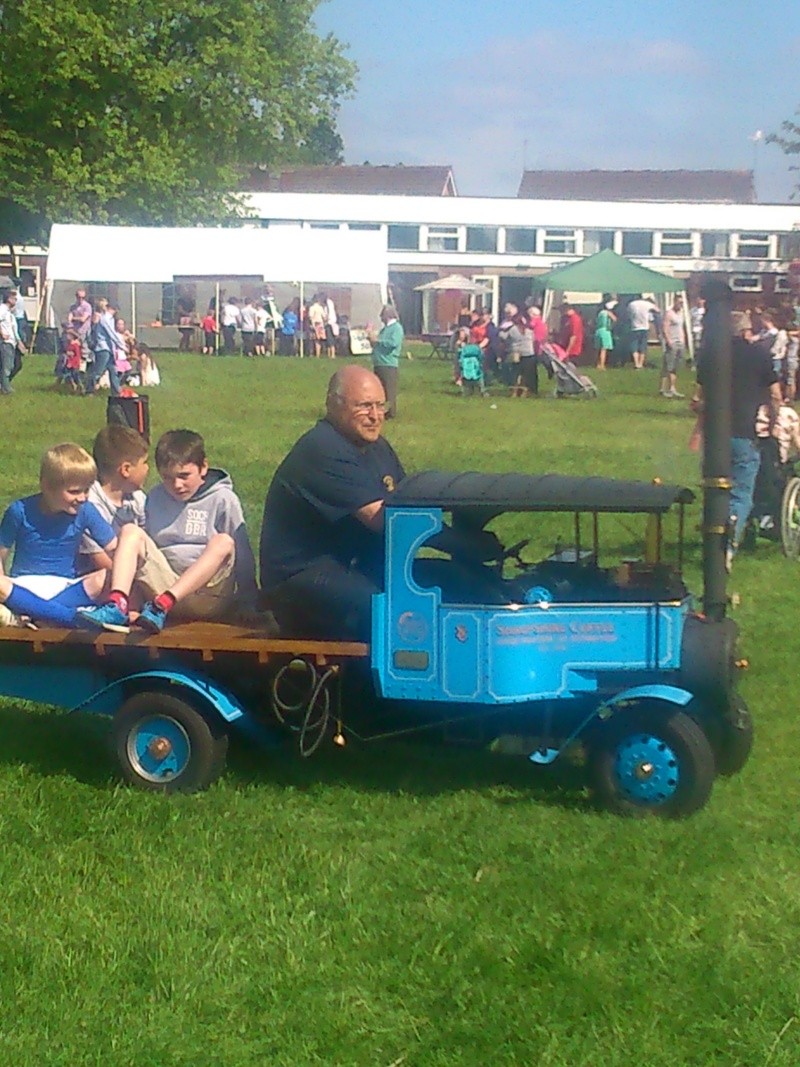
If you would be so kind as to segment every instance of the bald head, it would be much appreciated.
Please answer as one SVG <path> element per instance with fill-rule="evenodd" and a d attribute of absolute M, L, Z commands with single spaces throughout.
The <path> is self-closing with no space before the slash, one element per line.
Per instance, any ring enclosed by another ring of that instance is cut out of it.
<path fill-rule="evenodd" d="M 326 399 L 326 411 L 328 419 L 342 435 L 357 444 L 366 444 L 377 440 L 383 429 L 385 396 L 383 385 L 373 372 L 355 364 L 349 364 L 336 371 L 329 381 Z"/>

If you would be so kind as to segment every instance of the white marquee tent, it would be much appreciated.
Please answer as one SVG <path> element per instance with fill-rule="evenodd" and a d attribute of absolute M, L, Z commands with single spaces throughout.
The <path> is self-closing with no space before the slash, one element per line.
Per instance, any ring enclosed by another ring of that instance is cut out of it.
<path fill-rule="evenodd" d="M 51 228 L 47 272 L 46 306 L 53 309 L 56 320 L 62 320 L 77 284 L 115 285 L 123 312 L 138 327 L 161 314 L 161 287 L 180 281 L 204 282 L 209 292 L 221 284 L 236 296 L 236 280 L 246 279 L 271 285 L 279 302 L 312 293 L 316 287 L 351 291 L 350 321 L 355 325 L 376 317 L 387 296 L 388 268 L 385 236 L 379 231 L 339 229 L 310 229 L 289 223 L 266 227 L 192 228 L 124 227 L 56 224 Z"/>

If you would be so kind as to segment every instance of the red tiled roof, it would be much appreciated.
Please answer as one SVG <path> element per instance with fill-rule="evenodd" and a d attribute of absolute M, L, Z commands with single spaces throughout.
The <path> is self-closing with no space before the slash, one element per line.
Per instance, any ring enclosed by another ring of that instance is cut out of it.
<path fill-rule="evenodd" d="M 755 191 L 752 171 L 706 170 L 626 170 L 622 171 L 600 170 L 580 171 L 524 171 L 517 196 L 521 198 L 580 200 L 736 203 L 755 203 Z"/>
<path fill-rule="evenodd" d="M 356 166 L 339 165 L 331 166 L 304 166 L 275 171 L 256 169 L 243 182 L 242 191 L 257 192 L 337 193 L 430 196 L 457 195 L 450 166 L 433 166 L 373 165 L 365 164 Z"/>

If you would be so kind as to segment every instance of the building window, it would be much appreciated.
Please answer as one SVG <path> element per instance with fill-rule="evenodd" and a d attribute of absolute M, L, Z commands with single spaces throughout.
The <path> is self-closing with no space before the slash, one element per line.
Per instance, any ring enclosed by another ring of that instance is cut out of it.
<path fill-rule="evenodd" d="M 800 233 L 794 231 L 793 233 L 781 234 L 778 237 L 778 258 L 787 261 L 800 258 Z"/>
<path fill-rule="evenodd" d="M 740 292 L 762 292 L 762 278 L 758 275 L 733 275 L 730 282 L 730 286 L 733 291 Z"/>
<path fill-rule="evenodd" d="M 498 231 L 497 227 L 472 226 L 468 226 L 466 230 L 466 250 L 469 252 L 480 252 L 495 253 L 497 250 L 497 237 Z"/>
<path fill-rule="evenodd" d="M 770 250 L 769 234 L 763 233 L 758 233 L 748 232 L 739 234 L 738 243 L 738 256 L 741 258 L 760 259 L 769 258 Z"/>
<path fill-rule="evenodd" d="M 784 275 L 779 275 L 775 277 L 774 290 L 775 293 L 787 294 L 792 292 L 791 285 L 790 287 L 788 276 Z"/>
<path fill-rule="evenodd" d="M 458 251 L 458 227 L 454 226 L 429 226 L 428 231 L 427 250 L 431 252 L 451 252 Z"/>
<path fill-rule="evenodd" d="M 348 223 L 348 229 L 352 231 L 380 231 L 380 224 L 376 223 Z"/>
<path fill-rule="evenodd" d="M 624 231 L 622 237 L 622 255 L 647 256 L 653 255 L 653 233 L 650 231 Z"/>
<path fill-rule="evenodd" d="M 689 257 L 693 255 L 693 245 L 692 234 L 689 232 L 663 232 L 661 236 L 660 251 L 662 257 Z"/>
<path fill-rule="evenodd" d="M 701 256 L 709 258 L 727 258 L 729 255 L 729 234 L 722 232 L 705 232 L 701 234 Z"/>
<path fill-rule="evenodd" d="M 403 225 L 388 225 L 388 249 L 402 251 L 419 251 L 419 226 Z"/>
<path fill-rule="evenodd" d="M 545 254 L 575 254 L 576 250 L 576 240 L 575 231 L 571 229 L 546 229 L 543 234 L 543 250 Z"/>
<path fill-rule="evenodd" d="M 591 255 L 606 250 L 613 250 L 614 242 L 614 230 L 585 230 L 584 234 L 583 251 L 584 255 Z"/>
<path fill-rule="evenodd" d="M 534 254 L 536 250 L 536 228 L 511 227 L 506 228 L 506 253 L 513 253 Z"/>
<path fill-rule="evenodd" d="M 340 224 L 332 222 L 312 222 L 308 224 L 310 229 L 321 230 L 340 230 Z"/>

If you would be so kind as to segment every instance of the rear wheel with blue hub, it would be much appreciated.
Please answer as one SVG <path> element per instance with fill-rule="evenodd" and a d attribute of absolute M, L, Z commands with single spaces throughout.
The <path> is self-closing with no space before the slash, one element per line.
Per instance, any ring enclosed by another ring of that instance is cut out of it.
<path fill-rule="evenodd" d="M 620 814 L 684 817 L 702 808 L 709 798 L 715 775 L 714 754 L 708 739 L 699 725 L 685 713 L 676 710 L 671 712 L 648 705 L 640 705 L 635 708 L 617 712 L 599 731 L 590 752 L 590 769 L 594 791 L 603 805 Z"/>
<path fill-rule="evenodd" d="M 221 725 L 213 723 L 188 702 L 166 693 L 156 691 L 138 693 L 123 704 L 115 716 L 112 731 L 114 749 L 126 782 L 146 790 L 160 792 L 191 792 L 204 789 L 214 781 L 224 769 L 228 737 Z"/>

